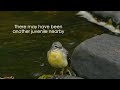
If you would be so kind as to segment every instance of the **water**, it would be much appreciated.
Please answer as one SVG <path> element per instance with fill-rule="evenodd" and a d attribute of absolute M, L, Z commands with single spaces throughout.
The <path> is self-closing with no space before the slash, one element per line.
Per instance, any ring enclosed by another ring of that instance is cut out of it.
<path fill-rule="evenodd" d="M 75 47 L 83 41 L 99 34 L 105 33 L 107 33 L 103 31 L 108 31 L 108 30 L 87 21 L 87 20 L 76 15 L 77 11 L 1 11 L 0 14 L 0 77 L 9 76 L 13 76 L 17 79 L 35 79 L 44 74 L 53 74 L 53 73 L 55 69 L 51 67 L 48 63 L 47 58 L 47 52 L 50 48 L 52 43 L 56 41 L 60 41 L 63 45 L 69 52 L 70 57 Z M 52 25 L 50 24 L 57 25 L 62 25 L 65 32 L 64 34 L 17 34 L 13 34 L 12 31 L 14 28 L 14 24 L 35 24 Z"/>

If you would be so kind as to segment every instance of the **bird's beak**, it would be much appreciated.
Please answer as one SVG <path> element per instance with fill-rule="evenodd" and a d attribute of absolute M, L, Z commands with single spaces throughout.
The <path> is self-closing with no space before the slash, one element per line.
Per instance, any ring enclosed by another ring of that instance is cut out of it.
<path fill-rule="evenodd" d="M 57 47 L 60 49 L 62 49 L 62 47 Z"/>

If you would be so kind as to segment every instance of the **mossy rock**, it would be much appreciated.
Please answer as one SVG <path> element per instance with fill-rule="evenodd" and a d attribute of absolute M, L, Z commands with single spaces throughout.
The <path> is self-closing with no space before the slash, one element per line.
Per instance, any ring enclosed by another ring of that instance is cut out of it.
<path fill-rule="evenodd" d="M 53 75 L 55 76 L 51 75 L 43 75 L 38 78 L 39 79 L 84 79 L 81 77 L 79 77 L 67 75 Z"/>
<path fill-rule="evenodd" d="M 45 75 L 45 74 L 41 76 L 37 79 L 50 79 L 54 76 L 52 75 Z"/>

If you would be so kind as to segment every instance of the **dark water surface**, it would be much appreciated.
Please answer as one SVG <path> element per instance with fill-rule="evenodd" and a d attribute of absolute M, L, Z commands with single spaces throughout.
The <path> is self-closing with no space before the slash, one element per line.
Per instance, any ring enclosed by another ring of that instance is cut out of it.
<path fill-rule="evenodd" d="M 13 76 L 17 79 L 27 79 L 38 78 L 38 76 L 45 74 L 53 74 L 54 70 L 48 63 L 47 60 L 47 52 L 50 48 L 52 43 L 55 41 L 60 41 L 63 45 L 69 52 L 70 56 L 71 55 L 75 47 L 83 41 L 96 35 L 99 34 L 103 33 L 103 28 L 91 23 L 90 23 L 84 19 L 79 17 L 75 15 L 78 11 L 1 11 L 0 14 L 0 77 L 9 76 Z M 65 32 L 64 34 L 17 34 L 13 34 L 12 31 L 14 28 L 14 24 L 37 24 L 52 25 L 50 24 L 57 25 L 62 25 Z"/>

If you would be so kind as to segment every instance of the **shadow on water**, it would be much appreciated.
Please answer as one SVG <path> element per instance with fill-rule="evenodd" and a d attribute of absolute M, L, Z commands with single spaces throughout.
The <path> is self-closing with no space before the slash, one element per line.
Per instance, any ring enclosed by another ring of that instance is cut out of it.
<path fill-rule="evenodd" d="M 102 28 L 94 24 L 90 23 L 86 20 L 75 15 L 78 12 L 74 11 L 1 11 L 0 14 L 0 77 L 9 76 L 13 76 L 16 78 L 21 79 L 25 79 L 34 78 L 32 79 L 38 78 L 38 76 L 45 74 L 53 74 L 54 70 L 48 63 L 47 60 L 47 52 L 50 48 L 52 43 L 55 41 L 60 41 L 63 45 L 69 52 L 70 56 L 71 55 L 75 47 L 83 41 L 96 35 L 103 33 Z M 12 31 L 14 28 L 14 24 L 39 24 L 43 24 L 52 25 L 50 24 L 57 25 L 63 25 L 63 29 L 65 32 L 63 35 L 61 34 L 13 34 Z"/>

